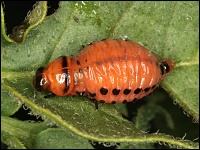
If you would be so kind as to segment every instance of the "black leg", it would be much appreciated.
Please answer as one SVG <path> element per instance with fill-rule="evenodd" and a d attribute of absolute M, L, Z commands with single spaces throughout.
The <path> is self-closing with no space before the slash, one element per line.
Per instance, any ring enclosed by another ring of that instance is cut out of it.
<path fill-rule="evenodd" d="M 91 101 L 93 101 L 95 105 L 96 110 L 98 110 L 98 101 L 96 99 L 92 98 L 91 97 Z"/>
<path fill-rule="evenodd" d="M 98 102 L 99 101 L 95 100 L 95 107 L 98 111 Z"/>
<path fill-rule="evenodd" d="M 42 98 L 50 98 L 56 96 L 54 93 L 51 93 L 47 95 Z"/>

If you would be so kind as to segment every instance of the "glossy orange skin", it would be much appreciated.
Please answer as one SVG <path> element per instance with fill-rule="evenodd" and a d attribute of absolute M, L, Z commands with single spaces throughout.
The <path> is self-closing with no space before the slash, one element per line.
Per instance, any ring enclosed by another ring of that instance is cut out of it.
<path fill-rule="evenodd" d="M 159 84 L 164 78 L 167 75 L 174 69 L 174 63 L 170 60 L 166 60 L 160 61 L 157 56 L 144 47 L 136 43 L 131 41 L 117 40 L 103 40 L 105 41 L 95 42 L 89 45 L 79 52 L 77 57 L 73 56 L 73 57 L 66 56 L 67 66 L 63 68 L 63 56 L 51 62 L 44 70 L 42 74 L 42 79 L 47 81 L 41 84 L 42 90 L 48 90 L 55 94 L 59 96 L 72 95 L 77 95 L 77 93 L 85 93 L 82 95 L 99 101 L 103 101 L 106 103 L 114 103 L 129 102 L 134 100 L 139 99 L 151 93 Z M 63 73 L 63 69 L 67 70 L 68 73 Z M 65 80 L 69 81 L 66 84 Z M 102 88 L 104 89 L 102 93 Z M 164 63 L 164 67 L 162 66 Z"/>

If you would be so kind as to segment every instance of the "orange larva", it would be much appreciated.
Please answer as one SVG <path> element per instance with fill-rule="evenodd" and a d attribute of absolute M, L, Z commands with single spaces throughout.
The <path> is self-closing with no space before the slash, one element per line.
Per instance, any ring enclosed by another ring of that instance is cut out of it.
<path fill-rule="evenodd" d="M 167 75 L 175 68 L 172 60 L 159 60 L 157 56 L 144 47 L 132 41 L 116 40 L 104 40 L 99 42 L 94 42 L 80 51 L 77 57 L 73 56 L 62 56 L 55 60 L 49 63 L 48 67 L 40 67 L 37 71 L 33 81 L 34 86 L 37 91 L 48 90 L 57 96 L 76 95 L 83 95 L 101 102 L 110 103 L 124 103 L 139 99 L 151 93 L 159 84 L 164 78 Z"/>

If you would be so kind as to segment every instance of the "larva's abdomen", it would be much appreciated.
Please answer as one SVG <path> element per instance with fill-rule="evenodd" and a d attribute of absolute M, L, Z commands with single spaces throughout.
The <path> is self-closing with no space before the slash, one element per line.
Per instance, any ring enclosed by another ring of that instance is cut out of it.
<path fill-rule="evenodd" d="M 80 51 L 77 57 L 67 56 L 62 56 L 51 62 L 45 67 L 40 67 L 36 72 L 36 74 L 33 79 L 33 84 L 36 91 L 48 90 L 58 96 L 75 95 L 79 94 L 80 95 L 87 96 L 98 101 L 108 103 L 114 103 L 129 102 L 133 100 L 140 99 L 153 91 L 165 77 L 167 75 L 174 69 L 174 63 L 170 60 L 158 60 L 157 56 L 142 46 L 134 42 L 119 40 L 103 40 L 105 41 L 95 42 Z"/>
<path fill-rule="evenodd" d="M 106 41 L 97 42 L 93 43 L 80 52 L 78 56 L 78 60 L 80 64 L 78 68 L 82 73 L 82 77 L 77 78 L 75 90 L 79 92 L 86 92 L 88 96 L 100 101 L 108 103 L 116 103 L 127 102 L 131 101 L 135 99 L 140 99 L 145 96 L 149 94 L 158 84 L 161 78 L 161 73 L 158 60 L 157 60 L 156 56 L 149 51 L 145 48 L 138 44 L 134 42 L 125 41 L 121 40 L 104 40 Z"/>

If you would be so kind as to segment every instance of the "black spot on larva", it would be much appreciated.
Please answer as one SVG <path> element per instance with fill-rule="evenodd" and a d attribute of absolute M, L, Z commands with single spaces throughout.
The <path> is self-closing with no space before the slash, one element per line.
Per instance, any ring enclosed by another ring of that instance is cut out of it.
<path fill-rule="evenodd" d="M 87 62 L 87 59 L 85 59 L 85 62 Z"/>
<path fill-rule="evenodd" d="M 102 95 L 106 95 L 108 92 L 108 90 L 102 87 L 100 90 L 100 92 Z"/>
<path fill-rule="evenodd" d="M 113 95 L 118 95 L 120 91 L 121 90 L 119 90 L 115 88 L 115 89 L 112 90 Z"/>
<path fill-rule="evenodd" d="M 123 94 L 128 95 L 131 91 L 132 90 L 126 89 L 123 91 Z"/>
<path fill-rule="evenodd" d="M 117 102 L 115 101 L 110 102 L 113 104 L 114 104 Z"/>
<path fill-rule="evenodd" d="M 127 100 L 123 100 L 122 104 L 123 102 L 123 104 L 127 103 Z"/>
<path fill-rule="evenodd" d="M 77 61 L 77 65 L 80 65 L 80 61 L 78 59 Z"/>
<path fill-rule="evenodd" d="M 105 103 L 105 101 L 103 100 L 98 101 L 101 103 Z"/>
<path fill-rule="evenodd" d="M 87 70 L 89 70 L 89 67 L 87 67 Z"/>
<path fill-rule="evenodd" d="M 157 86 L 155 85 L 150 88 L 153 89 Z"/>
<path fill-rule="evenodd" d="M 140 93 L 142 89 L 141 88 L 137 88 L 134 92 L 135 94 L 139 94 Z"/>
<path fill-rule="evenodd" d="M 162 63 L 161 61 L 160 67 L 162 75 L 166 74 L 164 73 L 169 73 L 170 69 L 170 68 L 167 62 L 163 61 Z"/>
<path fill-rule="evenodd" d="M 149 88 L 145 88 L 144 91 L 147 92 L 151 89 L 148 87 Z"/>
<path fill-rule="evenodd" d="M 95 97 L 96 95 L 96 93 L 89 93 L 91 97 Z"/>

